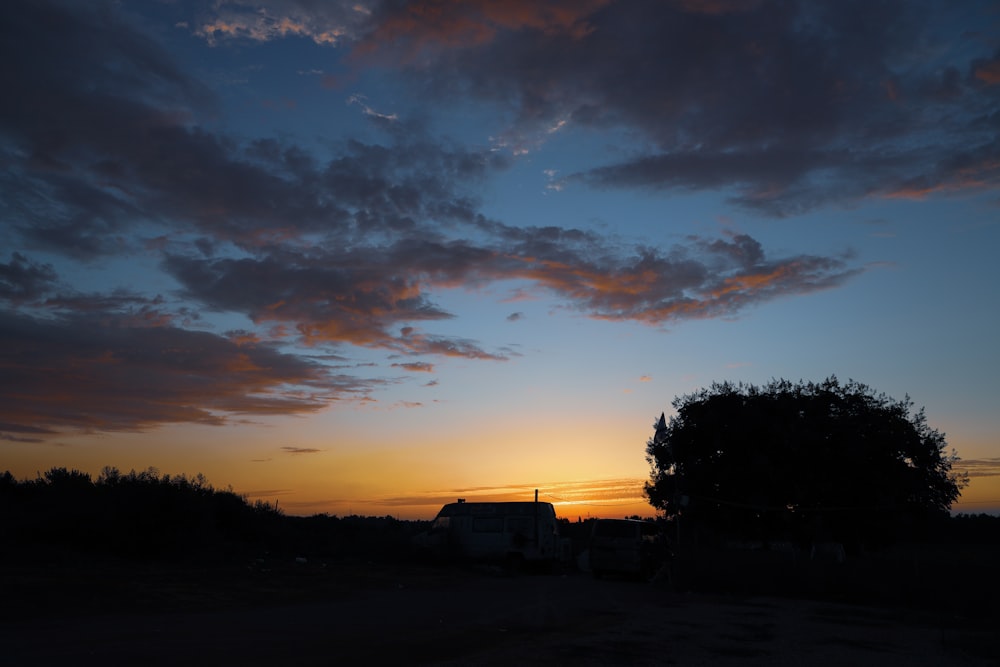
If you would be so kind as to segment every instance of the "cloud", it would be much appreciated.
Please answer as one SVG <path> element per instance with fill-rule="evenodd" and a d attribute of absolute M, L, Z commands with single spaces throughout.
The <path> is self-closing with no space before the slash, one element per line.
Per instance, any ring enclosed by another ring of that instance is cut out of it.
<path fill-rule="evenodd" d="M 354 94 L 348 98 L 348 103 L 359 105 L 365 115 L 379 122 L 386 123 L 393 123 L 399 120 L 397 114 L 388 114 L 377 111 L 367 104 L 365 95 Z"/>
<path fill-rule="evenodd" d="M 460 488 L 447 491 L 433 491 L 423 495 L 402 496 L 379 499 L 371 502 L 381 505 L 394 506 L 425 506 L 438 507 L 455 502 L 457 498 L 464 498 L 469 502 L 505 502 L 528 501 L 533 500 L 535 488 L 539 493 L 539 500 L 560 505 L 578 505 L 584 507 L 608 507 L 645 502 L 643 491 L 644 480 L 633 478 L 616 478 L 612 479 L 584 480 L 573 482 L 555 482 Z"/>
<path fill-rule="evenodd" d="M 401 246 L 361 248 L 343 252 L 316 252 L 305 254 L 289 251 L 253 258 L 233 259 L 168 256 L 162 266 L 184 286 L 186 296 L 216 310 L 246 313 L 256 324 L 283 323 L 293 324 L 303 341 L 339 343 L 418 354 L 435 354 L 484 359 L 503 359 L 503 355 L 482 350 L 474 341 L 422 333 L 410 323 L 446 319 L 453 317 L 433 304 L 423 292 L 430 285 L 450 285 L 462 278 L 474 279 L 477 271 L 472 264 L 475 258 L 489 253 L 459 245 L 415 244 L 405 243 Z"/>
<path fill-rule="evenodd" d="M 771 3 L 748 0 L 674 0 L 652 6 L 633 0 L 541 3 L 515 0 L 373 2 L 366 6 L 320 5 L 292 0 L 272 0 L 256 3 L 222 2 L 216 8 L 219 35 L 264 41 L 299 34 L 325 44 L 343 36 L 357 61 L 370 60 L 399 69 L 424 98 L 450 105 L 469 96 L 510 108 L 515 120 L 502 142 L 516 149 L 556 127 L 624 128 L 642 134 L 646 148 L 609 164 L 587 166 L 546 186 L 558 190 L 573 182 L 600 187 L 648 188 L 663 191 L 727 190 L 732 204 L 767 216 L 786 216 L 869 197 L 914 197 L 996 187 L 1000 181 L 1000 155 L 994 127 L 986 120 L 997 112 L 998 54 L 982 54 L 968 37 L 957 43 L 943 28 L 956 19 L 975 22 L 988 18 L 984 4 L 942 5 L 899 2 Z M 366 113 L 381 121 L 396 118 L 365 106 Z"/>
<path fill-rule="evenodd" d="M 990 189 L 1000 186 L 1000 149 L 995 138 L 1000 58 L 966 36 L 956 39 L 946 26 L 992 20 L 987 3 L 910 3 L 901 1 L 816 3 L 681 0 L 651 4 L 635 0 L 600 3 L 576 3 L 557 19 L 521 3 L 511 3 L 510 20 L 493 14 L 493 3 L 432 3 L 414 0 L 375 13 L 375 26 L 356 51 L 377 51 L 405 73 L 405 81 L 425 98 L 452 104 L 470 97 L 503 107 L 513 119 L 509 136 L 535 136 L 564 120 L 574 127 L 622 131 L 638 137 L 632 152 L 604 164 L 588 165 L 554 184 L 562 187 L 572 182 L 601 187 L 728 192 L 734 205 L 768 216 L 796 215 L 821 206 L 841 205 L 865 198 Z M 435 8 L 434 21 L 423 18 L 430 4 Z"/>
<path fill-rule="evenodd" d="M 563 182 L 581 182 L 597 188 L 639 188 L 657 190 L 690 191 L 728 189 L 736 192 L 728 198 L 731 203 L 764 214 L 781 217 L 805 212 L 814 207 L 834 201 L 853 200 L 875 193 L 875 188 L 865 183 L 852 184 L 851 174 L 875 173 L 880 168 L 887 172 L 901 171 L 906 158 L 864 157 L 841 151 L 809 151 L 797 148 L 791 150 L 771 149 L 712 150 L 700 148 L 637 157 L 618 163 L 568 175 Z M 838 187 L 831 188 L 821 180 Z"/>
<path fill-rule="evenodd" d="M 972 76 L 979 81 L 987 85 L 1000 85 L 1000 50 L 992 58 L 986 59 L 978 59 L 972 63 L 971 67 L 972 71 Z"/>
<path fill-rule="evenodd" d="M 709 240 L 692 238 L 690 246 L 677 246 L 666 251 L 652 248 L 637 248 L 632 256 L 619 256 L 591 246 L 592 239 L 583 235 L 565 239 L 558 249 L 551 245 L 552 234 L 547 230 L 536 230 L 536 235 L 522 229 L 520 246 L 512 261 L 511 276 L 532 280 L 539 286 L 560 295 L 576 308 L 597 319 L 639 321 L 650 325 L 670 321 L 732 315 L 753 304 L 791 294 L 802 294 L 838 286 L 860 271 L 850 267 L 846 259 L 803 255 L 774 259 L 767 258 L 759 243 L 748 235 L 735 235 L 730 239 Z"/>
<path fill-rule="evenodd" d="M 583 37 L 592 29 L 586 18 L 595 10 L 610 0 L 558 0 L 541 3 L 530 0 L 477 0 L 458 2 L 440 2 L 436 0 L 417 0 L 403 3 L 386 3 L 374 14 L 374 28 L 356 47 L 357 54 L 368 56 L 374 53 L 384 57 L 388 54 L 410 62 L 426 51 L 477 46 L 493 42 L 501 31 L 518 30 L 532 30 L 548 35 L 563 35 L 573 38 Z"/>
<path fill-rule="evenodd" d="M 1000 458 L 986 458 L 984 459 L 962 459 L 953 464 L 953 471 L 958 472 L 966 472 L 970 478 L 977 477 L 983 477 L 1000 476 Z"/>
<path fill-rule="evenodd" d="M 312 448 L 305 448 L 289 446 L 284 446 L 280 449 L 287 453 L 294 455 L 312 454 L 321 453 L 323 450 Z"/>
<path fill-rule="evenodd" d="M 312 234 L 346 243 L 378 233 L 403 233 L 431 219 L 444 222 L 475 217 L 475 203 L 459 184 L 476 181 L 504 164 L 502 155 L 435 142 L 401 126 L 390 145 L 345 141 L 334 159 L 322 162 L 302 147 L 275 139 L 242 139 L 206 130 L 197 121 L 212 116 L 216 102 L 203 84 L 181 72 L 155 43 L 124 22 L 104 22 L 81 7 L 14 2 L 2 29 L 5 33 L 0 55 L 20 65 L 0 72 L 0 84 L 19 103 L 0 110 L 6 140 L 0 149 L 9 167 L 0 178 L 12 231 L 25 246 L 85 260 L 138 251 L 136 231 L 167 236 L 192 232 L 247 248 L 285 242 L 315 243 Z M 8 51 L 15 44 L 26 45 L 20 52 Z"/>
<path fill-rule="evenodd" d="M 11 442 L 28 443 L 37 443 L 44 442 L 43 438 L 24 436 L 15 436 L 3 432 L 5 425 L 0 423 L 0 440 Z"/>
<path fill-rule="evenodd" d="M 211 10 L 192 23 L 192 33 L 213 44 L 230 40 L 245 40 L 264 42 L 293 37 L 306 38 L 321 46 L 335 46 L 345 39 L 349 39 L 360 24 L 366 21 L 369 13 L 363 2 L 341 2 L 317 3 L 300 0 L 272 0 L 268 2 L 249 2 L 242 0 L 224 0 L 213 4 Z"/>
<path fill-rule="evenodd" d="M 671 0 L 675 6 L 684 11 L 696 14 L 700 13 L 716 15 L 747 12 L 758 8 L 766 0 Z"/>
<path fill-rule="evenodd" d="M 363 396 L 377 385 L 357 378 L 335 375 L 323 367 L 265 344 L 237 344 L 223 336 L 169 326 L 136 326 L 114 313 L 74 313 L 46 318 L 36 318 L 0 310 L 0 373 L 5 379 L 0 388 L 0 432 L 46 436 L 67 432 L 140 431 L 171 423 L 223 424 L 243 415 L 299 414 L 316 412 L 335 400 Z"/>
<path fill-rule="evenodd" d="M 434 324 L 457 319 L 435 299 L 444 292 L 518 280 L 522 295 L 546 294 L 587 317 L 657 325 L 668 321 L 733 315 L 761 301 L 835 287 L 857 274 L 848 257 L 769 253 L 751 236 L 692 237 L 673 247 L 626 247 L 599 234 L 575 228 L 516 226 L 484 216 L 479 196 L 485 182 L 512 164 L 509 155 L 431 135 L 424 123 L 376 111 L 357 97 L 374 135 L 315 147 L 284 138 L 234 136 L 217 130 L 218 101 L 201 81 L 181 69 L 158 40 L 113 8 L 93 9 L 88 4 L 14 0 L 0 6 L 0 56 L 15 66 L 0 69 L 0 83 L 11 104 L 0 105 L 0 191 L 6 210 L 0 238 L 10 253 L 0 263 L 0 428 L 5 438 L 43 438 L 67 431 L 139 431 L 170 423 L 223 424 L 243 415 L 304 414 L 343 400 L 365 400 L 384 383 L 363 377 L 359 365 L 344 373 L 342 347 L 399 355 L 502 361 L 515 354 L 463 336 L 435 333 Z M 241 1 L 217 4 L 201 29 L 205 38 L 263 40 L 297 36 L 326 44 L 326 35 L 342 22 L 362 53 L 377 35 L 397 35 L 406 54 L 421 51 L 473 97 L 489 97 L 488 87 L 520 107 L 515 123 L 543 134 L 553 127 L 621 123 L 652 136 L 661 153 L 577 173 L 576 182 L 598 187 L 738 187 L 743 198 L 760 198 L 763 186 L 775 186 L 774 207 L 813 198 L 816 163 L 841 176 L 865 160 L 871 173 L 908 160 L 891 149 L 881 160 L 832 147 L 843 132 L 814 105 L 802 102 L 802 111 L 820 115 L 792 123 L 768 118 L 756 91 L 748 99 L 751 111 L 729 110 L 733 137 L 694 116 L 692 108 L 711 101 L 693 73 L 650 71 L 650 62 L 684 63 L 672 49 L 690 48 L 692 66 L 706 68 L 713 59 L 695 38 L 756 30 L 772 51 L 766 68 L 786 86 L 799 80 L 778 66 L 806 45 L 799 36 L 788 45 L 766 31 L 767 20 L 792 18 L 746 4 L 751 27 L 717 23 L 730 14 L 666 4 L 632 25 L 636 40 L 621 38 L 632 2 L 554 2 L 391 3 L 364 11 L 290 0 L 264 3 L 262 14 Z M 965 153 L 939 160 L 923 181 L 893 180 L 892 191 L 989 179 L 994 145 L 970 144 Z M 56 272 L 51 257 L 73 270 L 129 262 L 155 270 L 163 293 L 150 293 L 108 269 L 103 287 L 75 289 Z M 995 90 L 971 76 L 955 84 L 964 96 Z M 214 318 L 238 318 L 240 330 L 214 334 Z M 681 145 L 666 135 L 670 122 L 699 141 Z M 399 361 L 396 367 L 429 372 L 433 361 Z M 637 45 L 652 38 L 658 53 L 640 57 Z M 717 57 L 744 66 L 727 42 Z M 676 95 L 651 85 L 678 76 Z M 748 123 L 759 120 L 759 142 L 749 141 Z M 466 80 L 473 65 L 482 69 L 483 81 Z M 412 63 L 396 65 L 408 74 L 424 72 Z M 444 13 L 441 22 L 425 20 L 434 7 Z M 860 44 L 873 49 L 873 37 L 863 32 Z M 420 75 L 414 84 L 434 87 Z"/>
<path fill-rule="evenodd" d="M 429 373 L 434 371 L 434 365 L 426 362 L 410 362 L 408 363 L 393 363 L 392 367 L 398 367 L 411 372 L 424 372 Z"/>
<path fill-rule="evenodd" d="M 35 262 L 18 252 L 13 252 L 11 256 L 11 262 L 7 264 L 0 263 L 0 298 L 14 303 L 22 303 L 36 300 L 49 291 L 57 278 L 57 274 L 51 264 L 42 264 Z"/>
<path fill-rule="evenodd" d="M 0 183 L 4 191 L 7 223 L 34 247 L 55 247 L 74 257 L 84 258 L 122 250 L 122 231 L 135 211 L 127 190 L 111 185 L 117 177 L 128 173 L 130 165 L 120 157 L 138 154 L 144 145 L 155 149 L 156 141 L 183 122 L 188 109 L 212 110 L 212 99 L 205 86 L 181 72 L 154 40 L 145 39 L 114 13 L 101 13 L 82 6 L 14 1 L 0 7 L 0 58 L 18 65 L 0 71 L 0 84 L 15 103 L 0 108 L 0 125 L 5 133 L 0 152 L 6 164 Z M 147 165 L 155 162 L 154 156 L 146 154 Z"/>
<path fill-rule="evenodd" d="M 392 136 L 392 146 L 346 141 L 336 156 L 322 163 L 302 147 L 272 139 L 242 141 L 214 134 L 170 116 L 145 101 L 168 83 L 167 90 L 198 91 L 200 85 L 181 76 L 158 51 L 135 53 L 140 39 L 125 26 L 119 26 L 121 48 L 99 47 L 115 60 L 154 59 L 163 82 L 153 77 L 109 100 L 59 73 L 40 70 L 41 76 L 58 80 L 62 96 L 46 126 L 21 118 L 11 120 L 9 128 L 34 155 L 45 152 L 45 161 L 72 165 L 69 175 L 31 168 L 36 159 L 27 160 L 8 189 L 18 214 L 12 218 L 24 244 L 86 257 L 120 253 L 133 243 L 113 233 L 129 219 L 167 227 L 168 233 L 191 232 L 202 234 L 195 248 L 166 252 L 163 268 L 183 284 L 187 296 L 214 310 L 245 313 L 258 324 L 293 325 L 306 340 L 342 342 L 389 349 L 497 359 L 503 356 L 482 350 L 473 342 L 421 333 L 399 337 L 388 332 L 397 326 L 452 317 L 430 301 L 427 291 L 524 276 L 566 298 L 595 317 L 659 322 L 691 313 L 697 317 L 728 311 L 769 294 L 802 291 L 836 283 L 844 274 L 836 260 L 802 257 L 753 267 L 752 273 L 731 273 L 721 285 L 708 283 L 709 267 L 690 260 L 675 261 L 650 249 L 635 259 L 592 255 L 607 241 L 577 230 L 553 228 L 518 229 L 485 219 L 467 188 L 506 164 L 487 150 L 470 150 L 431 139 L 414 130 Z M 66 58 L 94 59 L 83 52 L 104 33 L 85 21 L 64 50 Z M 494 239 L 481 242 L 442 238 L 442 223 Z M 116 193 L 97 187 L 96 179 L 115 174 Z M 499 20 L 498 25 L 541 26 L 533 18 Z M 52 125 L 73 128 L 59 141 L 48 140 Z M 190 94 L 171 99 L 197 110 L 200 97 Z M 95 173 L 92 162 L 73 162 L 82 151 L 100 155 Z M 33 91 L 26 78 L 14 81 L 14 93 Z M 246 255 L 219 255 L 231 243 Z M 544 20 L 563 25 L 576 23 L 553 16 Z M 489 5 L 487 14 L 508 12 Z M 79 116 L 80 107 L 96 111 Z"/>

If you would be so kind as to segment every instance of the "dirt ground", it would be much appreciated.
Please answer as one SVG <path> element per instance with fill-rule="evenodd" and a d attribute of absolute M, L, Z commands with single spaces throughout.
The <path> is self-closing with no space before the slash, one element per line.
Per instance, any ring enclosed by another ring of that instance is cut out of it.
<path fill-rule="evenodd" d="M 512 574 L 486 568 L 357 564 L 321 566 L 301 563 L 289 567 L 236 572 L 87 569 L 50 576 L 43 572 L 7 572 L 0 581 L 6 590 L 0 629 L 0 665 L 398 665 L 757 665 L 1000 666 L 994 629 L 979 620 L 925 611 L 863 607 L 816 601 L 682 593 L 664 584 L 615 579 L 596 580 L 586 573 Z"/>

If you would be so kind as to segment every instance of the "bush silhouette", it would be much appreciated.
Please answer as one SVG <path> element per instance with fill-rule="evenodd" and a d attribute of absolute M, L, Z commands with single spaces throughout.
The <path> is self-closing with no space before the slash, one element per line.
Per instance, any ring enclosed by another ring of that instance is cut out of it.
<path fill-rule="evenodd" d="M 106 466 L 95 481 L 88 473 L 56 467 L 30 480 L 19 482 L 7 471 L 0 476 L 0 488 L 6 537 L 14 543 L 71 547 L 86 552 L 108 553 L 126 557 L 175 559 L 206 552 L 223 553 L 232 548 L 265 540 L 281 513 L 266 503 L 251 503 L 230 490 L 215 490 L 201 474 L 194 477 L 161 475 L 153 468 L 125 473 Z"/>
<path fill-rule="evenodd" d="M 41 553 L 48 560 L 71 559 L 82 553 L 138 560 L 193 561 L 244 560 L 261 556 L 288 559 L 308 555 L 327 558 L 352 557 L 371 559 L 407 557 L 410 538 L 428 523 L 400 521 L 392 517 L 330 516 L 321 514 L 308 517 L 287 516 L 275 505 L 259 500 L 253 502 L 229 489 L 217 490 L 200 474 L 193 476 L 160 474 L 155 468 L 124 473 L 113 467 L 104 467 L 96 479 L 81 471 L 54 468 L 29 480 L 18 481 L 10 472 L 0 473 L 0 539 L 7 547 L 24 549 L 33 557 Z"/>

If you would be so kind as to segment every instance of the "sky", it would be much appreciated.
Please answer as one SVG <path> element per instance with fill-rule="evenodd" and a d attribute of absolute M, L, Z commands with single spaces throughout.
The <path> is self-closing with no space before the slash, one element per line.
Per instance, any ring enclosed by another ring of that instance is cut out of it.
<path fill-rule="evenodd" d="M 426 520 L 453 499 L 551 501 L 562 518 L 653 514 L 641 491 L 650 474 L 644 448 L 662 411 L 670 418 L 673 400 L 716 382 L 856 380 L 897 399 L 908 396 L 954 449 L 970 479 L 954 512 L 1000 512 L 1000 83 L 1000 10 L 995 2 L 687 0 L 121 0 L 117 2 L 6 0 L 0 9 L 0 355 L 0 466 L 23 480 L 56 466 L 98 474 L 104 466 L 195 476 L 295 514 L 362 514 Z"/>

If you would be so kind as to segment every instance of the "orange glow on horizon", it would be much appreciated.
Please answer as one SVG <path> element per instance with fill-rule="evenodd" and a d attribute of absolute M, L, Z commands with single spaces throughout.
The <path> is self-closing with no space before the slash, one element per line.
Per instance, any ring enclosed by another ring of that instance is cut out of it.
<path fill-rule="evenodd" d="M 579 517 L 616 518 L 635 515 L 654 516 L 656 512 L 647 502 L 642 492 L 644 479 L 624 478 L 500 486 L 492 487 L 467 487 L 402 496 L 333 502 L 306 500 L 279 500 L 280 505 L 293 514 L 307 514 L 326 513 L 336 515 L 358 514 L 379 516 L 390 515 L 401 519 L 420 520 L 432 519 L 443 506 L 460 498 L 470 502 L 501 502 L 532 501 L 537 488 L 539 501 L 552 503 L 558 517 L 573 520 Z M 247 494 L 252 498 L 264 498 L 269 492 Z"/>

